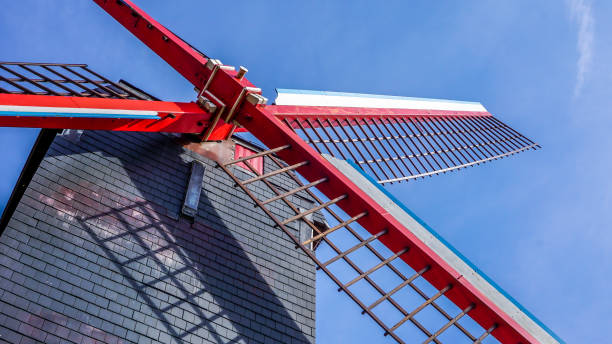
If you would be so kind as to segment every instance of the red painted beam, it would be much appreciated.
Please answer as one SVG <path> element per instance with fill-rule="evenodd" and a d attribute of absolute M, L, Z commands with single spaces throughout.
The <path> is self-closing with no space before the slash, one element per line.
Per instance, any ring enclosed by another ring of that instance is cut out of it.
<path fill-rule="evenodd" d="M 163 59 L 172 67 L 184 77 L 196 86 L 200 86 L 204 77 L 209 75 L 204 66 L 208 59 L 193 49 L 186 43 L 156 21 L 143 11 L 128 0 L 93 0 L 97 4 Z"/>
<path fill-rule="evenodd" d="M 0 115 L 0 126 L 9 127 L 26 127 L 64 129 L 73 129 L 129 131 L 190 133 L 199 133 L 207 126 L 211 116 L 194 103 L 188 103 L 98 98 L 30 95 L 0 94 L 0 106 L 16 106 L 49 108 L 55 111 L 62 111 L 59 109 L 72 109 L 77 111 L 82 109 L 125 110 L 148 111 L 157 112 L 159 119 L 109 118 L 99 118 L 79 117 L 76 113 L 74 117 Z"/>
<path fill-rule="evenodd" d="M 108 13 L 129 31 L 163 59 L 172 67 L 196 87 L 201 89 L 211 75 L 212 70 L 206 67 L 207 59 L 181 39 L 155 20 L 129 0 L 94 0 L 100 7 Z M 216 74 L 207 89 L 226 105 L 228 110 L 236 100 L 244 87 L 255 87 L 247 78 L 236 79 L 237 71 L 223 70 Z M 225 139 L 230 132 L 233 125 L 224 123 L 222 118 L 209 139 Z"/>
<path fill-rule="evenodd" d="M 268 111 L 273 106 L 254 106 L 248 103 L 235 120 L 238 122 L 267 146 L 272 148 L 290 144 L 292 149 L 276 152 L 278 156 L 290 165 L 309 160 L 309 164 L 296 169 L 304 178 L 311 182 L 323 178 L 328 178 L 328 182 L 316 186 L 329 200 L 344 194 L 348 194 L 348 198 L 337 203 L 349 216 L 354 216 L 366 210 L 369 215 L 357 221 L 373 235 L 387 228 L 388 232 L 378 240 L 395 253 L 407 247 L 411 248 L 411 254 L 402 255 L 402 259 L 417 272 L 427 266 L 432 267 L 422 276 L 439 290 L 450 284 L 454 286 L 445 295 L 460 308 L 464 309 L 473 302 L 476 306 L 468 315 L 486 329 L 495 324 L 500 325 L 491 333 L 503 343 L 537 342 L 530 334 L 467 281 L 441 258 L 380 206 L 362 190 L 334 167 L 296 134 L 279 120 L 274 110 Z"/>

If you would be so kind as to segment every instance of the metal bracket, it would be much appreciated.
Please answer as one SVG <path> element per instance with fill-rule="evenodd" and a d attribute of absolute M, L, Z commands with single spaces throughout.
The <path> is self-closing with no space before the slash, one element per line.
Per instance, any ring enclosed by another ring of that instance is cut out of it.
<path fill-rule="evenodd" d="M 227 105 L 221 101 L 207 90 L 220 69 L 233 71 L 236 69 L 231 66 L 224 66 L 219 59 L 209 59 L 205 66 L 212 71 L 210 76 L 204 85 L 201 90 L 195 89 L 198 94 L 197 103 L 201 107 L 212 114 L 216 114 L 209 127 L 202 135 L 202 140 L 206 141 L 211 135 L 213 131 L 222 117 Z M 267 99 L 261 95 L 261 89 L 253 87 L 244 87 L 232 105 L 224 120 L 227 123 L 232 123 L 234 115 L 245 98 L 253 105 L 267 104 Z M 235 77 L 240 81 L 248 71 L 245 67 L 241 66 Z M 237 126 L 235 124 L 231 131 L 233 132 Z"/>
<path fill-rule="evenodd" d="M 259 94 L 255 93 L 249 93 L 247 96 L 247 101 L 252 104 L 255 105 L 259 105 L 263 104 L 265 105 L 267 103 L 268 99 Z"/>
<path fill-rule="evenodd" d="M 239 95 L 232 106 L 228 114 L 225 119 L 225 122 L 231 122 L 235 113 L 239 106 L 247 95 L 253 94 L 257 94 L 262 92 L 260 88 L 252 87 L 244 87 L 241 91 Z"/>

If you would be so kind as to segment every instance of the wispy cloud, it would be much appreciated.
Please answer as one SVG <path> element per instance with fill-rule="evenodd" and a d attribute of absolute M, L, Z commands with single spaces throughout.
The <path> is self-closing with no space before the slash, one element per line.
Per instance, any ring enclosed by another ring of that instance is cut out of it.
<path fill-rule="evenodd" d="M 595 21 L 592 14 L 592 7 L 589 0 L 568 0 L 572 20 L 578 25 L 578 33 L 577 48 L 579 55 L 577 63 L 577 78 L 574 93 L 575 96 L 580 95 L 585 81 L 586 76 L 589 71 L 592 61 L 594 37 L 594 29 Z"/>

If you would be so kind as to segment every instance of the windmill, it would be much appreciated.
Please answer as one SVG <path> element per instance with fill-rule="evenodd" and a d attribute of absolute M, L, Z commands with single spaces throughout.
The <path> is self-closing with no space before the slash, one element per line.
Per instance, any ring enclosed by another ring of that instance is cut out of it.
<path fill-rule="evenodd" d="M 401 343 L 415 341 L 400 335 L 401 326 L 409 322 L 421 331 L 424 342 L 441 342 L 447 332 L 456 331 L 468 342 L 480 343 L 494 338 L 503 343 L 558 343 L 559 339 L 383 189 L 381 185 L 416 179 L 460 169 L 540 147 L 494 117 L 481 104 L 440 100 L 279 89 L 275 104 L 269 106 L 260 89 L 248 81 L 244 66 L 237 70 L 203 54 L 155 21 L 130 1 L 94 1 L 194 85 L 197 95 L 194 103 L 158 101 L 128 83 L 113 83 L 83 65 L 60 65 L 61 71 L 50 64 L 2 63 L 0 67 L 15 76 L 0 78 L 13 89 L 0 88 L 0 126 L 178 133 L 188 135 L 192 140 L 212 142 L 227 140 L 235 133 L 248 132 L 267 148 L 236 159 L 218 159 L 218 166 L 295 245 L 349 297 L 383 329 L 383 334 Z M 432 308 L 446 320 L 440 327 L 430 328 L 416 317 L 426 308 Z M 390 289 L 384 289 L 374 275 L 383 268 L 391 270 L 402 282 Z M 411 308 L 399 302 L 396 295 L 407 290 L 422 298 L 421 303 Z M 377 261 L 365 267 L 352 258 L 352 254 L 366 249 Z M 304 209 L 293 203 L 289 197 L 302 193 L 315 201 L 314 207 Z M 280 201 L 296 213 L 288 218 L 279 218 L 269 209 Z M 360 284 L 367 284 L 378 295 L 369 303 L 354 290 Z M 280 174 L 294 181 L 294 187 L 286 190 L 268 180 Z M 297 237 L 292 225 L 303 222 L 313 232 L 310 238 Z M 401 316 L 390 324 L 380 312 L 388 307 Z M 253 161 L 266 158 L 276 167 L 267 171 L 256 167 Z M 437 291 L 429 294 L 418 287 L 416 280 L 426 280 Z M 265 187 L 274 195 L 262 200 L 252 187 Z M 470 329 L 460 322 L 466 316 L 480 326 Z M 397 268 L 394 263 L 401 261 L 411 268 L 411 275 Z M 442 300 L 449 300 L 459 310 L 453 313 L 442 305 Z M 355 272 L 351 279 L 341 279 L 340 268 Z M 313 218 L 321 213 L 325 219 L 323 227 Z M 236 165 L 244 166 L 250 173 L 236 173 Z M 42 91 L 34 92 L 23 83 L 33 84 Z M 330 256 L 325 258 L 314 250 L 327 250 Z M 15 67 L 25 69 L 31 77 L 19 73 Z M 76 82 L 68 77 L 70 73 L 85 82 Z M 353 244 L 348 247 L 344 241 L 348 236 Z"/>

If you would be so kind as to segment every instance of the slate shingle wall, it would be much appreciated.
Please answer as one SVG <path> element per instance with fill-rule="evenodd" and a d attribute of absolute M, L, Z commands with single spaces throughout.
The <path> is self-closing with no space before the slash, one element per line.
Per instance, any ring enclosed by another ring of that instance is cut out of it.
<path fill-rule="evenodd" d="M 172 137 L 160 134 L 93 132 L 85 132 L 78 144 L 57 136 L 25 193 L 0 241 L 0 342 L 90 343 L 95 341 L 112 343 L 314 343 L 315 267 L 264 214 L 210 161 L 176 144 Z M 192 159 L 202 160 L 206 168 L 198 214 L 193 222 L 178 216 L 188 179 Z M 273 208 L 283 219 L 292 215 L 286 207 Z M 258 189 L 264 199 L 272 195 L 262 189 Z M 308 200 L 297 200 L 306 209 L 309 205 Z M 274 180 L 280 185 L 291 182 L 287 180 Z M 237 174 L 246 173 L 236 166 Z M 267 159 L 265 169 L 271 168 Z"/>

